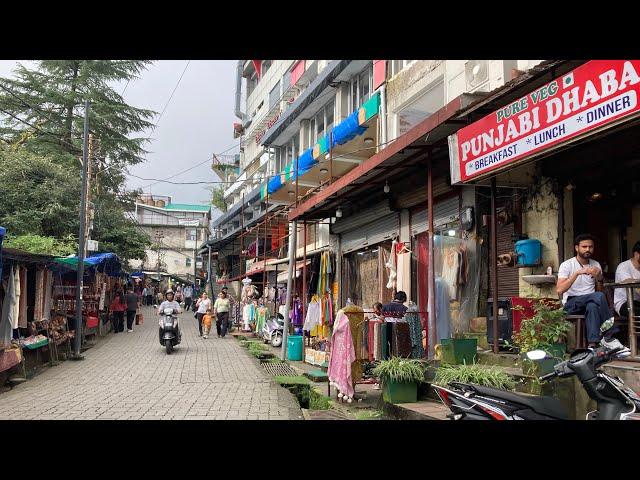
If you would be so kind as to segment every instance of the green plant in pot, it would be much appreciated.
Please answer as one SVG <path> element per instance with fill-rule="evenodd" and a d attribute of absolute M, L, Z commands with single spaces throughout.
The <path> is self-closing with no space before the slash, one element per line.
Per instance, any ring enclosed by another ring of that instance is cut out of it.
<path fill-rule="evenodd" d="M 513 335 L 513 345 L 518 348 L 523 361 L 523 372 L 532 374 L 543 375 L 550 372 L 555 364 L 562 360 L 566 351 L 566 341 L 567 333 L 572 329 L 572 324 L 565 320 L 566 312 L 555 303 L 539 300 L 534 306 L 534 316 L 529 319 L 523 320 L 519 332 Z M 552 358 L 538 361 L 534 363 L 526 358 L 525 354 L 533 350 L 545 350 Z"/>
<path fill-rule="evenodd" d="M 467 338 L 463 332 L 456 330 L 450 339 L 441 339 L 442 351 L 442 362 L 452 364 L 471 364 L 476 360 L 477 350 L 477 338 Z"/>
<path fill-rule="evenodd" d="M 417 387 L 424 379 L 424 365 L 418 360 L 412 360 L 399 357 L 392 357 L 391 359 L 382 361 L 373 371 L 373 374 L 381 380 L 383 388 L 383 399 L 390 403 L 405 403 L 417 401 Z"/>
<path fill-rule="evenodd" d="M 495 388 L 506 390 L 513 390 L 515 387 L 515 383 L 512 377 L 504 371 L 497 367 L 493 366 L 485 366 L 474 363 L 466 365 L 449 365 L 443 364 L 437 369 L 435 378 L 433 383 L 437 385 L 446 386 L 452 382 L 468 383 Z"/>

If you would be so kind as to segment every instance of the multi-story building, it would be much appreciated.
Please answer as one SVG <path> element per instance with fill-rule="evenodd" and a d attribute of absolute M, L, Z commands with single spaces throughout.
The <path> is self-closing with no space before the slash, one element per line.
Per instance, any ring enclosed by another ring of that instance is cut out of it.
<path fill-rule="evenodd" d="M 146 259 L 142 261 L 142 269 L 153 272 L 158 270 L 191 282 L 198 278 L 205 278 L 205 266 L 202 258 L 198 254 L 198 246 L 209 237 L 209 230 L 211 215 L 211 205 L 198 205 L 173 203 L 171 196 L 144 194 L 137 199 L 133 215 L 142 230 L 146 231 L 152 239 L 153 245 L 146 252 Z M 136 268 L 140 267 L 141 259 L 132 262 Z"/>

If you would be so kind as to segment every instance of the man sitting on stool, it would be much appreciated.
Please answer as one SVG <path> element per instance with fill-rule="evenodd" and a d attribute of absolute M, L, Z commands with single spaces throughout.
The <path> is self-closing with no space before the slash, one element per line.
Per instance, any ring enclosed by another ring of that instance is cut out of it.
<path fill-rule="evenodd" d="M 600 339 L 600 325 L 612 317 L 605 294 L 595 291 L 596 281 L 602 280 L 603 276 L 600 264 L 591 258 L 594 250 L 594 238 L 588 234 L 582 234 L 575 237 L 574 246 L 577 255 L 562 263 L 558 270 L 557 293 L 561 295 L 565 311 L 571 315 L 585 315 L 587 339 L 590 348 L 596 347 Z"/>
<path fill-rule="evenodd" d="M 630 259 L 619 264 L 616 270 L 615 279 L 616 283 L 640 282 L 640 240 L 634 244 L 632 251 L 632 255 Z M 625 288 L 616 288 L 614 292 L 614 307 L 616 311 L 620 316 L 628 318 L 629 314 L 628 309 L 627 296 L 627 292 Z M 637 316 L 640 314 L 640 295 L 636 289 L 633 296 L 634 312 Z"/>

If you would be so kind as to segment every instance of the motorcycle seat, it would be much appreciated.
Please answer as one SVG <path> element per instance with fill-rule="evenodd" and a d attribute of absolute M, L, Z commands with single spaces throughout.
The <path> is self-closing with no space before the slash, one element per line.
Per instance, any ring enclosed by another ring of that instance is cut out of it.
<path fill-rule="evenodd" d="M 546 396 L 540 396 L 521 393 L 516 393 L 474 384 L 473 387 L 478 394 L 497 398 L 526 406 L 538 413 L 558 419 L 567 419 L 569 418 L 564 407 L 560 401 L 552 397 Z"/>

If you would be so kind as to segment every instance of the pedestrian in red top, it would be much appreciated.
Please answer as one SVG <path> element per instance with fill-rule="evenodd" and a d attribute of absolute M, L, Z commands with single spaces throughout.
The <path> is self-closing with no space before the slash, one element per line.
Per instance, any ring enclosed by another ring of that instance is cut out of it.
<path fill-rule="evenodd" d="M 121 296 L 118 292 L 115 296 L 110 306 L 110 311 L 112 312 L 113 320 L 113 325 L 114 333 L 123 332 L 124 330 L 124 313 L 127 308 L 126 304 L 122 300 Z"/>

